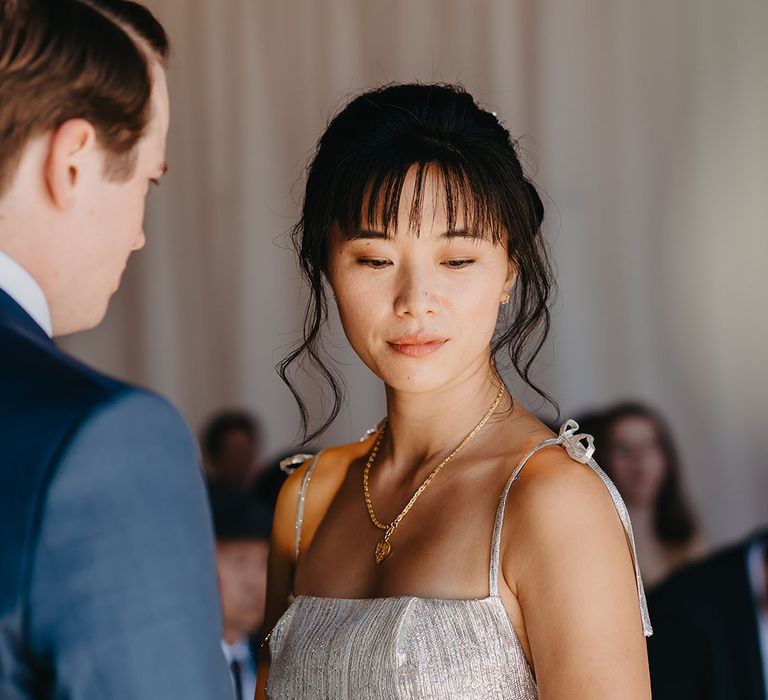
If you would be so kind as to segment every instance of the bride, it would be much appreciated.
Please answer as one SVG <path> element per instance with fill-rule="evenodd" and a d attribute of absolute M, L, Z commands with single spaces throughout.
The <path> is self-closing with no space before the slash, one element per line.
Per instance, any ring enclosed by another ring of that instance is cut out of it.
<path fill-rule="evenodd" d="M 378 428 L 362 441 L 325 450 L 304 463 L 289 477 L 278 499 L 270 558 L 265 626 L 271 631 L 262 656 L 257 697 L 284 698 L 527 698 L 583 700 L 651 698 L 644 636 L 651 633 L 629 520 L 619 494 L 591 457 L 592 442 L 569 421 L 556 436 L 509 395 L 496 368 L 505 353 L 524 381 L 549 327 L 548 303 L 552 281 L 541 233 L 543 206 L 534 186 L 525 177 L 508 131 L 459 86 L 410 84 L 387 86 L 358 96 L 328 125 L 309 170 L 302 217 L 295 231 L 300 262 L 313 293 L 303 345 L 282 363 L 284 377 L 304 354 L 321 367 L 336 393 L 331 420 L 340 408 L 340 389 L 318 355 L 319 335 L 325 321 L 325 284 L 332 291 L 349 344 L 386 387 L 387 415 Z"/>

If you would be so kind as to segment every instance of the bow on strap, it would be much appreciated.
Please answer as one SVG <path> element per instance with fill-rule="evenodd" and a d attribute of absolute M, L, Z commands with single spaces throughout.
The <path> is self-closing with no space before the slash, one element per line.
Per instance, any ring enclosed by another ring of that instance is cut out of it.
<path fill-rule="evenodd" d="M 365 431 L 363 435 L 359 438 L 359 442 L 364 442 L 373 435 L 379 432 L 383 427 L 387 419 L 384 417 L 377 423 L 375 427 L 369 428 Z"/>
<path fill-rule="evenodd" d="M 280 461 L 279 466 L 281 471 L 289 475 L 292 473 L 302 464 L 308 459 L 309 459 L 315 456 L 312 454 L 301 453 L 299 454 L 293 455 Z"/>
<path fill-rule="evenodd" d="M 557 439 L 560 444 L 564 447 L 571 458 L 584 464 L 588 463 L 595 451 L 594 440 L 593 436 L 585 433 L 577 434 L 579 427 L 576 421 L 569 419 L 560 429 L 559 435 Z M 586 446 L 581 442 L 586 440 Z"/>

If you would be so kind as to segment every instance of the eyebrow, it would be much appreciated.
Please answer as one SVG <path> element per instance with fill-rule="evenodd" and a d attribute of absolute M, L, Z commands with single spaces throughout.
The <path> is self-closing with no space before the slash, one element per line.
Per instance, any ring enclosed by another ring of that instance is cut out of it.
<path fill-rule="evenodd" d="M 348 240 L 358 240 L 362 239 L 385 240 L 391 237 L 384 233 L 386 232 L 368 229 L 360 229 L 351 232 L 347 237 Z M 467 229 L 449 229 L 441 234 L 441 238 L 451 239 L 462 238 L 476 240 L 485 238 L 481 234 Z"/>
<path fill-rule="evenodd" d="M 161 167 L 160 172 L 158 176 L 158 178 L 164 176 L 168 171 L 168 166 L 167 162 L 164 162 Z"/>

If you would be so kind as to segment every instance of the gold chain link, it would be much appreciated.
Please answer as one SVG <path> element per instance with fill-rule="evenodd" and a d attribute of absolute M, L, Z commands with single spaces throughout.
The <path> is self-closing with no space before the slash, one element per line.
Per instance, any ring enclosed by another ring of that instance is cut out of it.
<path fill-rule="evenodd" d="M 450 454 L 438 464 L 426 478 L 397 517 L 388 525 L 379 521 L 375 514 L 373 507 L 369 490 L 369 475 L 370 469 L 378 453 L 387 425 L 386 418 L 365 466 L 363 474 L 363 480 L 364 496 L 368 513 L 373 524 L 378 528 L 385 531 L 384 542 L 388 541 L 397 527 L 419 497 L 443 467 L 462 451 L 485 425 L 497 408 L 505 392 L 504 385 L 499 390 L 493 403 L 484 416 L 472 430 Z"/>

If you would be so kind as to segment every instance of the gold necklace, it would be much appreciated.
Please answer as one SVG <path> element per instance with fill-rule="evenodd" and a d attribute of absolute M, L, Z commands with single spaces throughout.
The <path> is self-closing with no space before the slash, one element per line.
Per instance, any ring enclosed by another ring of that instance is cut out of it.
<path fill-rule="evenodd" d="M 438 464 L 426 478 L 397 517 L 388 525 L 379 521 L 374 511 L 369 490 L 369 472 L 379 450 L 387 425 L 386 418 L 365 466 L 363 474 L 363 482 L 364 496 L 368 513 L 373 524 L 378 528 L 385 531 L 383 538 L 377 543 L 375 550 L 375 558 L 376 564 L 382 563 L 389 555 L 391 551 L 390 539 L 395 530 L 416 501 L 442 468 L 458 454 L 477 434 L 485 425 L 498 406 L 505 392 L 503 384 L 493 403 L 483 417 L 450 454 Z"/>

